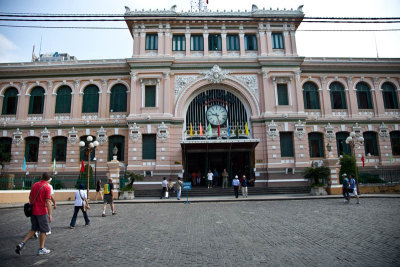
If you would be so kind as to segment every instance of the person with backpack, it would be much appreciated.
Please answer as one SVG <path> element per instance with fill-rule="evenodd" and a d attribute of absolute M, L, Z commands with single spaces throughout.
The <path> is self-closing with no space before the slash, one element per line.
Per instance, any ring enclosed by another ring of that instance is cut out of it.
<path fill-rule="evenodd" d="M 248 185 L 248 180 L 244 174 L 243 177 L 243 178 L 240 184 L 241 186 L 242 194 L 243 198 L 247 198 L 248 196 L 248 189 L 247 191 L 248 187 L 247 189 Z"/>
<path fill-rule="evenodd" d="M 347 177 L 347 174 L 343 174 L 343 184 L 342 189 L 343 195 L 345 199 L 344 201 L 345 203 L 349 203 L 349 181 Z"/>
<path fill-rule="evenodd" d="M 108 178 L 108 182 L 104 185 L 104 191 L 103 206 L 103 210 L 102 217 L 106 217 L 105 211 L 106 213 L 106 208 L 107 204 L 109 204 L 111 208 L 112 212 L 112 215 L 116 215 L 117 213 L 115 210 L 113 199 L 114 198 L 114 194 L 113 192 L 114 186 L 111 178 Z"/>
<path fill-rule="evenodd" d="M 83 214 L 85 222 L 85 226 L 89 226 L 90 222 L 85 208 L 90 209 L 85 189 L 85 185 L 84 184 L 80 184 L 78 189 L 75 194 L 74 211 L 74 213 L 70 223 L 70 229 L 74 229 L 77 217 L 79 210 L 81 210 Z"/>

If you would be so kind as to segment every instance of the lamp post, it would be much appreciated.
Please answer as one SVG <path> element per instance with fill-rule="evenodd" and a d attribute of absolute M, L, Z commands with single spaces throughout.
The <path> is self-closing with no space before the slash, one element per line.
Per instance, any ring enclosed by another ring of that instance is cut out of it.
<path fill-rule="evenodd" d="M 97 182 L 97 160 L 96 155 L 93 159 L 93 160 L 95 164 L 95 178 L 94 176 L 95 180 L 95 185 Z"/>
<path fill-rule="evenodd" d="M 345 142 L 350 146 L 351 152 L 355 160 L 355 170 L 357 191 L 359 194 L 358 177 L 357 160 L 355 154 L 355 148 L 356 144 L 361 145 L 363 144 L 364 140 L 363 136 L 357 137 L 355 132 L 351 132 L 349 136 L 347 137 Z"/>
<path fill-rule="evenodd" d="M 92 136 L 88 136 L 86 140 L 88 141 L 87 145 L 86 147 L 86 143 L 84 141 L 80 141 L 79 144 L 80 147 L 85 151 L 87 151 L 88 155 L 88 166 L 87 183 L 87 196 L 89 199 L 89 187 L 90 167 L 90 159 L 91 153 L 99 144 L 99 142 L 97 141 L 91 142 L 93 141 L 93 137 Z"/>

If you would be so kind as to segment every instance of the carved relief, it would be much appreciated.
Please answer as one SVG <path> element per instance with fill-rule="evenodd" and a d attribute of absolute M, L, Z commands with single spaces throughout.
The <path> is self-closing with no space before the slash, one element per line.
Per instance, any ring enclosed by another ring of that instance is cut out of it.
<path fill-rule="evenodd" d="M 356 124 L 353 126 L 353 131 L 356 135 L 357 139 L 358 138 L 362 136 L 362 130 L 358 123 L 354 123 Z"/>
<path fill-rule="evenodd" d="M 130 125 L 129 131 L 129 135 L 133 142 L 137 142 L 137 140 L 141 137 L 140 128 L 135 122 L 131 127 Z"/>
<path fill-rule="evenodd" d="M 325 128 L 326 129 L 325 136 L 331 141 L 333 141 L 331 140 L 335 138 L 335 136 L 334 127 L 330 125 L 332 124 L 329 123 L 328 124 Z"/>
<path fill-rule="evenodd" d="M 220 83 L 227 78 L 227 76 L 230 72 L 225 70 L 221 70 L 221 69 L 218 65 L 214 65 L 212 69 L 209 71 L 205 72 L 201 72 L 209 82 L 214 83 Z"/>
<path fill-rule="evenodd" d="M 306 133 L 305 124 L 303 123 L 299 120 L 297 124 L 295 124 L 295 135 L 300 139 L 302 139 L 305 135 Z"/>
<path fill-rule="evenodd" d="M 248 88 L 250 88 L 258 100 L 259 100 L 259 96 L 258 83 L 257 75 L 232 75 L 241 82 L 245 84 Z"/>
<path fill-rule="evenodd" d="M 78 133 L 73 126 L 72 128 L 68 133 L 68 138 L 69 142 L 73 145 L 78 141 Z"/>
<path fill-rule="evenodd" d="M 13 144 L 14 142 L 17 146 L 23 142 L 22 132 L 21 132 L 18 127 L 15 132 L 13 134 Z"/>
<path fill-rule="evenodd" d="M 50 133 L 47 128 L 46 126 L 45 129 L 41 132 L 40 143 L 43 145 L 45 145 L 49 143 L 50 141 Z"/>
<path fill-rule="evenodd" d="M 162 123 L 158 128 L 157 135 L 161 142 L 165 142 L 169 137 L 169 135 L 168 126 L 164 124 L 164 122 L 162 122 Z"/>
<path fill-rule="evenodd" d="M 104 129 L 102 125 L 101 127 L 97 132 L 97 140 L 100 144 L 101 145 L 102 145 L 106 143 L 108 139 L 105 129 Z"/>
<path fill-rule="evenodd" d="M 280 135 L 279 134 L 278 126 L 274 121 L 273 119 L 268 125 L 267 129 L 268 127 L 267 133 L 268 137 L 272 138 L 272 140 L 273 140 Z"/>
<path fill-rule="evenodd" d="M 387 138 L 389 136 L 388 127 L 389 126 L 386 126 L 382 121 L 382 123 L 379 128 L 379 136 L 383 138 Z"/>
<path fill-rule="evenodd" d="M 175 76 L 175 97 L 179 96 L 178 95 L 184 88 L 197 79 L 198 76 L 196 75 L 178 75 L 180 76 Z"/>

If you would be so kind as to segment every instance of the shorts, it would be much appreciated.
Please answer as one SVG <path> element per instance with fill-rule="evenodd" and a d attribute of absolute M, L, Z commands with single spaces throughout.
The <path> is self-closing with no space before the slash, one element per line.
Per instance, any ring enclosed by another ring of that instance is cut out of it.
<path fill-rule="evenodd" d="M 353 193 L 349 193 L 350 196 L 357 196 L 358 195 L 357 192 L 357 188 L 354 188 Z"/>
<path fill-rule="evenodd" d="M 42 233 L 46 233 L 50 231 L 50 226 L 48 213 L 43 215 L 32 215 L 31 218 L 31 229 L 34 231 L 39 231 Z"/>
<path fill-rule="evenodd" d="M 107 204 L 111 204 L 113 203 L 113 199 L 111 195 L 112 194 L 106 194 L 105 193 L 103 202 Z"/>

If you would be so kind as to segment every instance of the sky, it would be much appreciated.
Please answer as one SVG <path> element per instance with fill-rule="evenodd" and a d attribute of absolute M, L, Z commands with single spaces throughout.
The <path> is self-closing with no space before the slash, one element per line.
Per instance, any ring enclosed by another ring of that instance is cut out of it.
<path fill-rule="evenodd" d="M 32 51 L 34 44 L 36 54 L 53 52 L 66 53 L 75 56 L 80 60 L 97 59 L 117 59 L 130 58 L 132 54 L 132 38 L 128 29 L 108 30 L 66 29 L 16 28 L 0 26 L 0 63 L 17 62 L 31 62 Z M 339 24 L 329 24 L 303 23 L 296 34 L 298 54 L 305 57 L 361 57 L 400 58 L 400 31 L 358 32 L 311 32 L 302 30 L 319 29 L 400 29 L 400 23 L 380 24 Z M 264 8 L 295 9 L 300 5 L 304 5 L 303 11 L 307 17 L 400 17 L 400 0 L 252 0 L 243 0 L 239 1 L 225 0 L 209 0 L 208 9 L 213 11 L 232 10 L 250 11 L 253 3 L 260 9 Z M 123 14 L 125 10 L 124 6 L 128 6 L 131 10 L 170 9 L 172 5 L 177 5 L 177 10 L 190 11 L 190 0 L 0 0 L 0 13 L 41 13 L 64 14 Z M 0 21 L 0 25 L 82 26 L 126 27 L 125 22 L 60 23 L 38 22 L 18 22 Z"/>

